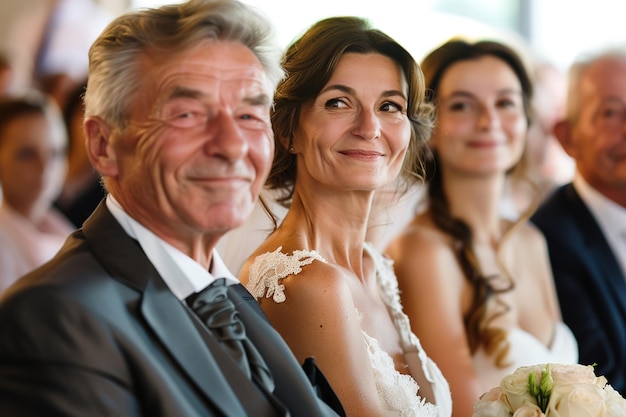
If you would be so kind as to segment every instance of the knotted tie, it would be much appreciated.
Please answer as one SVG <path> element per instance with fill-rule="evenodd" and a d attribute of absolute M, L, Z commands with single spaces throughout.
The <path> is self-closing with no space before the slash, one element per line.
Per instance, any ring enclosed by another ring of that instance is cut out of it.
<path fill-rule="evenodd" d="M 186 300 L 188 304 L 215 336 L 228 353 L 237 363 L 247 377 L 264 386 L 271 393 L 274 388 L 274 382 L 268 367 L 258 351 L 246 335 L 245 328 L 233 303 L 228 297 L 228 287 L 224 278 L 220 278 L 200 292 L 189 296 Z"/>

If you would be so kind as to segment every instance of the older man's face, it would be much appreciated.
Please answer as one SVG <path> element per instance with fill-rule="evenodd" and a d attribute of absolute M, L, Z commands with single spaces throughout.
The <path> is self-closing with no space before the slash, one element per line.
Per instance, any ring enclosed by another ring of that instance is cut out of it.
<path fill-rule="evenodd" d="M 200 236 L 219 236 L 243 223 L 250 213 L 269 171 L 273 154 L 273 138 L 269 115 L 272 93 L 263 68 L 252 52 L 240 43 L 212 41 L 167 59 L 156 60 L 146 57 L 142 63 L 142 83 L 130 114 L 130 126 L 113 143 L 118 171 L 108 186 L 129 214 L 167 241 L 186 251 L 190 240 Z"/>
<path fill-rule="evenodd" d="M 576 161 L 577 169 L 592 186 L 611 198 L 619 194 L 623 197 L 626 192 L 626 60 L 619 58 L 606 58 L 592 65 L 583 75 L 580 84 L 580 111 L 578 119 L 572 126 L 570 152 Z"/>

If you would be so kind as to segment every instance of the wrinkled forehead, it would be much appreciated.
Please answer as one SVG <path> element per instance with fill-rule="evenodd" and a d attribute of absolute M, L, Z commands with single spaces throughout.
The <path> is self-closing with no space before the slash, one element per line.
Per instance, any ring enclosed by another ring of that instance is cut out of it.
<path fill-rule="evenodd" d="M 613 57 L 604 57 L 581 68 L 579 76 L 579 88 L 588 90 L 597 89 L 604 89 L 611 88 L 611 84 L 620 84 L 626 81 L 626 61 Z"/>
<path fill-rule="evenodd" d="M 263 67 L 254 54 L 245 45 L 234 42 L 221 42 L 215 41 L 201 44 L 193 48 L 168 57 L 154 56 L 145 56 L 140 65 L 143 79 L 147 82 L 146 89 L 162 93 L 166 91 L 181 87 L 225 90 L 232 93 L 247 94 L 256 94 L 263 93 L 272 96 L 272 88 Z"/>

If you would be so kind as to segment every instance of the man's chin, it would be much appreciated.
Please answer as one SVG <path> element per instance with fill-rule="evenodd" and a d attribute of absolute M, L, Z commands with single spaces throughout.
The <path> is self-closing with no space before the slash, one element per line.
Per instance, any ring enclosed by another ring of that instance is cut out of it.
<path fill-rule="evenodd" d="M 235 229 L 243 225 L 247 220 L 251 214 L 254 207 L 253 204 L 236 205 L 228 204 L 224 204 L 217 207 L 212 207 L 209 214 L 206 216 L 210 216 L 206 220 L 210 222 L 214 225 L 214 230 L 220 230 L 225 233 L 233 229 Z"/>

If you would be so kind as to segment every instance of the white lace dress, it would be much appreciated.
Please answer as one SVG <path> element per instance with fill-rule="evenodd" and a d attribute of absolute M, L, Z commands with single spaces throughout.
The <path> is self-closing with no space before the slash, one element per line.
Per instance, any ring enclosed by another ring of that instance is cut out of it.
<path fill-rule="evenodd" d="M 410 370 L 421 366 L 422 371 L 432 386 L 437 405 L 429 403 L 419 396 L 417 382 L 409 375 L 402 374 L 396 371 L 392 357 L 381 349 L 376 339 L 369 336 L 366 332 L 362 331 L 364 342 L 367 346 L 379 398 L 387 411 L 385 416 L 420 417 L 450 417 L 452 408 L 452 402 L 448 384 L 436 365 L 425 353 L 416 335 L 411 332 L 408 317 L 403 313 L 398 290 L 397 279 L 393 270 L 392 261 L 381 254 L 367 243 L 364 248 L 375 263 L 381 296 L 387 307 L 402 341 L 405 358 Z M 326 262 L 316 251 L 297 250 L 290 255 L 281 252 L 282 246 L 273 251 L 257 257 L 251 266 L 247 288 L 256 298 L 271 298 L 278 303 L 284 302 L 286 298 L 281 280 L 291 275 L 297 275 L 302 271 L 302 267 L 310 264 L 315 261 Z"/>

